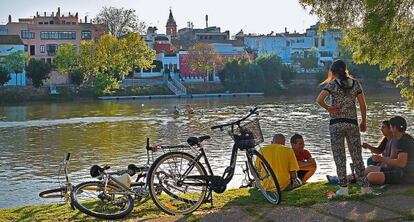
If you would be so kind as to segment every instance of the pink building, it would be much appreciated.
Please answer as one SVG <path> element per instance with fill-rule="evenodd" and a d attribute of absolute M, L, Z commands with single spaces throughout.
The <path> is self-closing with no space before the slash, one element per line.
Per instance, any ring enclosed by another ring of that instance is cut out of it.
<path fill-rule="evenodd" d="M 70 43 L 79 46 L 82 40 L 95 40 L 107 32 L 106 26 L 102 24 L 92 24 L 85 16 L 84 20 L 78 18 L 78 13 L 61 13 L 60 8 L 58 8 L 57 12 L 48 13 L 44 12 L 41 16 L 38 12 L 33 18 L 19 18 L 18 22 L 13 22 L 10 14 L 6 26 L 9 35 L 19 35 L 25 46 L 25 50 L 30 58 L 40 59 L 52 64 L 58 47 L 63 44 Z"/>

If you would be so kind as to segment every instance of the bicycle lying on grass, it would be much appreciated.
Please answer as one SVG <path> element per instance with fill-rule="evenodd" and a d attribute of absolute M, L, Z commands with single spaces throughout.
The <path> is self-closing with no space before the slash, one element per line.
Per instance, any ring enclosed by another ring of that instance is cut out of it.
<path fill-rule="evenodd" d="M 97 218 L 113 220 L 122 218 L 129 214 L 132 211 L 135 204 L 140 204 L 150 199 L 146 183 L 146 178 L 150 163 L 150 152 L 156 152 L 149 144 L 149 140 L 147 137 L 147 144 L 146 148 L 147 152 L 147 161 L 146 165 L 138 167 L 131 163 L 125 173 L 117 172 L 113 173 L 107 171 L 111 167 L 107 165 L 103 167 L 96 165 L 92 166 L 90 171 L 91 176 L 98 179 L 98 181 L 90 181 L 81 183 L 75 187 L 71 193 L 71 197 L 73 204 L 77 209 L 86 214 Z M 137 175 L 135 182 L 130 182 L 130 177 L 135 175 Z M 122 174 L 120 176 L 114 176 Z"/>
<path fill-rule="evenodd" d="M 234 141 L 231 157 L 230 165 L 226 168 L 222 176 L 215 175 L 211 167 L 202 145 L 203 140 L 210 139 L 210 136 L 194 137 L 188 138 L 187 142 L 192 147 L 197 147 L 198 151 L 198 156 L 193 156 L 187 152 L 175 151 L 166 153 L 158 158 L 152 165 L 148 173 L 147 182 L 151 196 L 155 204 L 166 213 L 171 214 L 189 214 L 196 210 L 202 203 L 209 202 L 213 205 L 212 192 L 223 193 L 226 189 L 227 185 L 232 179 L 234 175 L 238 150 L 246 152 L 247 166 L 255 182 L 255 186 L 259 189 L 265 198 L 272 204 L 278 204 L 281 199 L 281 193 L 278 181 L 268 162 L 265 159 L 255 148 L 259 143 L 263 142 L 263 137 L 261 131 L 259 122 L 257 118 L 243 125 L 240 124 L 254 114 L 258 114 L 256 107 L 246 117 L 231 123 L 211 127 L 211 129 L 220 129 L 222 132 L 225 127 L 230 127 L 230 134 Z M 203 159 L 208 171 L 200 161 Z"/>

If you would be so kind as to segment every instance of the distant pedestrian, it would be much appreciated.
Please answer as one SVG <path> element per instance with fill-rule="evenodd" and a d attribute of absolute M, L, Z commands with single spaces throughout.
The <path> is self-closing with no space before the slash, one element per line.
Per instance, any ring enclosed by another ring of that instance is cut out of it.
<path fill-rule="evenodd" d="M 366 102 L 361 84 L 351 77 L 343 60 L 337 60 L 332 63 L 327 79 L 321 84 L 326 84 L 317 99 L 317 103 L 329 112 L 330 116 L 330 122 L 329 127 L 331 143 L 331 147 L 336 167 L 340 188 L 336 193 L 338 195 L 348 195 L 348 185 L 346 169 L 345 140 L 346 139 L 358 182 L 361 186 L 361 194 L 370 193 L 371 191 L 364 176 L 365 169 L 362 157 L 362 153 L 360 133 L 366 131 L 367 126 L 366 119 Z M 356 104 L 356 99 L 359 102 L 362 119 L 358 128 L 358 122 Z M 329 106 L 325 101 L 328 96 L 330 100 Z"/>

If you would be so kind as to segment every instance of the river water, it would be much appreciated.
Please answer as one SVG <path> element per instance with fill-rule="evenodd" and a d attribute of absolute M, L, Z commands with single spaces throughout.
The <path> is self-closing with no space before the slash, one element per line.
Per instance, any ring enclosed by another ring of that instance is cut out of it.
<path fill-rule="evenodd" d="M 265 141 L 269 143 L 274 133 L 283 133 L 289 139 L 295 132 L 304 135 L 306 147 L 317 160 L 318 169 L 311 181 L 324 180 L 326 174 L 335 174 L 335 168 L 330 148 L 328 128 L 328 114 L 314 103 L 315 96 L 300 96 L 302 97 L 251 98 L 237 98 L 169 100 L 97 101 L 58 103 L 39 103 L 24 105 L 0 107 L 0 208 L 49 202 L 38 197 L 39 191 L 58 186 L 58 174 L 59 164 L 66 152 L 72 152 L 70 164 L 70 177 L 74 183 L 90 180 L 89 169 L 93 164 L 109 164 L 114 169 L 124 169 L 129 163 L 142 164 L 146 161 L 145 148 L 146 137 L 151 138 L 152 143 L 164 145 L 183 144 L 189 136 L 211 135 L 212 139 L 203 143 L 214 171 L 220 176 L 230 160 L 232 141 L 226 132 L 211 131 L 210 126 L 234 120 L 246 114 L 247 110 L 256 105 L 260 108 L 260 121 Z M 379 129 L 382 121 L 396 114 L 405 116 L 410 124 L 414 119 L 414 112 L 407 108 L 398 95 L 382 96 L 375 95 L 368 98 L 368 131 L 362 134 L 363 142 L 376 143 L 381 137 Z M 243 153 L 239 152 L 238 165 L 235 177 L 228 187 L 239 187 L 243 178 L 242 169 L 245 160 Z M 183 109 L 189 103 L 197 112 L 192 116 L 172 116 L 173 107 L 177 105 Z M 368 158 L 370 152 L 364 151 L 364 159 Z"/>

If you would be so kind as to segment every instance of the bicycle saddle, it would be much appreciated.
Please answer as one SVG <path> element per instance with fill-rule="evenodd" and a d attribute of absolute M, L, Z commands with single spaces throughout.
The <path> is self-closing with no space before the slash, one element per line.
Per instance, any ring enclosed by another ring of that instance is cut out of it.
<path fill-rule="evenodd" d="M 129 166 L 128 164 L 128 171 L 127 171 L 130 176 L 134 176 L 137 173 L 144 172 L 142 171 L 148 170 L 148 167 L 139 167 L 134 164 L 130 164 Z"/>
<path fill-rule="evenodd" d="M 208 135 L 204 135 L 206 136 L 196 137 L 190 137 L 187 139 L 187 143 L 191 146 L 192 146 L 202 143 L 203 141 L 212 138 Z"/>
<path fill-rule="evenodd" d="M 90 175 L 93 177 L 97 177 L 104 171 L 110 168 L 110 166 L 109 165 L 105 165 L 103 168 L 97 165 L 93 165 L 90 170 Z"/>

